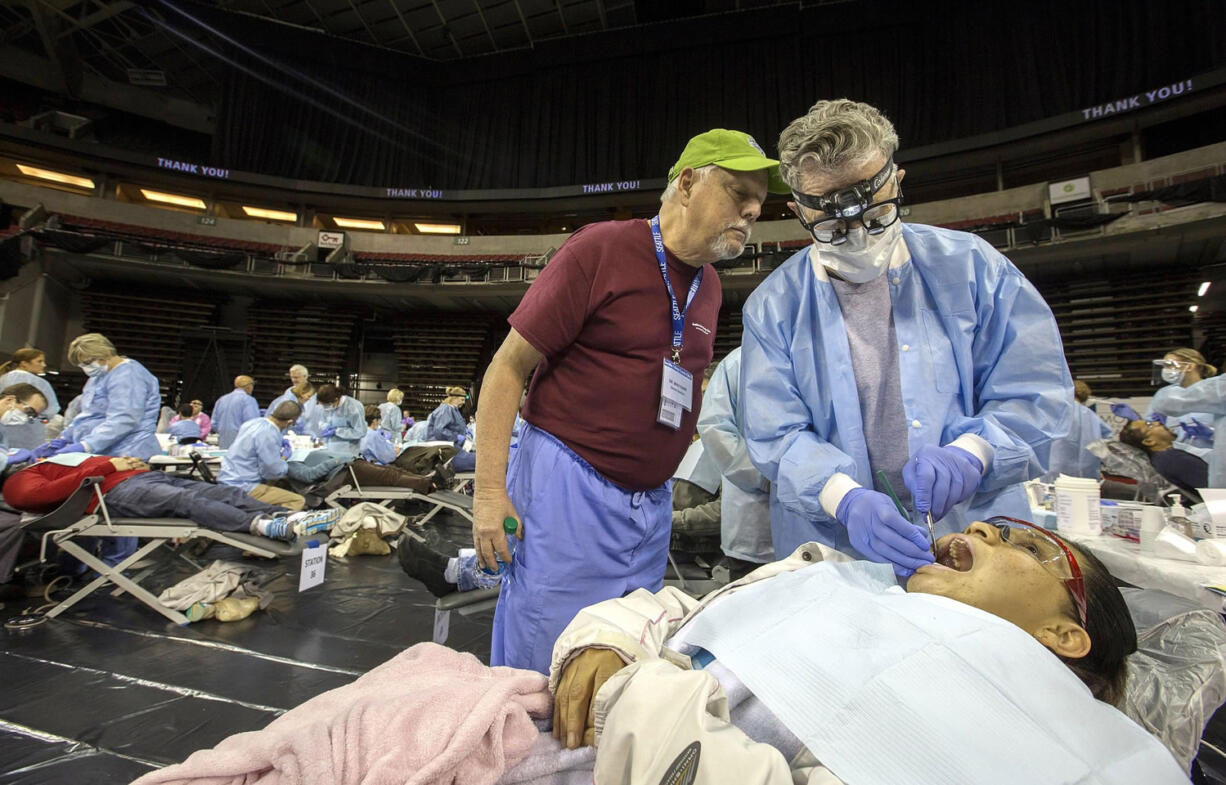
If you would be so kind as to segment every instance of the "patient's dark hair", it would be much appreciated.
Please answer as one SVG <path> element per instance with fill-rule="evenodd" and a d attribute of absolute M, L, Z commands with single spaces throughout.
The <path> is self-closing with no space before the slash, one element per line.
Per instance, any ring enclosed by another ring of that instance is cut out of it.
<path fill-rule="evenodd" d="M 382 420 L 382 416 L 377 405 L 365 405 L 365 419 L 368 426 L 374 422 Z"/>
<path fill-rule="evenodd" d="M 27 401 L 32 396 L 36 395 L 45 398 L 40 390 L 32 384 L 26 383 L 18 383 L 7 387 L 0 391 L 0 398 L 12 396 L 19 402 Z"/>
<path fill-rule="evenodd" d="M 337 387 L 332 384 L 323 384 L 317 388 L 316 394 L 317 400 L 320 404 L 329 405 L 340 399 L 340 393 Z"/>
<path fill-rule="evenodd" d="M 1136 428 L 1132 427 L 1134 423 L 1140 421 L 1130 421 L 1124 425 L 1119 434 L 1119 441 L 1124 444 L 1140 449 L 1148 454 L 1150 450 L 1144 443 L 1145 434 L 1141 428 Z"/>
<path fill-rule="evenodd" d="M 1137 634 L 1132 618 L 1115 579 L 1099 559 L 1089 552 L 1066 543 L 1074 551 L 1083 575 L 1086 597 L 1086 630 L 1091 642 L 1091 652 L 1079 659 L 1061 659 L 1090 689 L 1095 698 L 1118 707 L 1122 704 L 1127 684 L 1127 657 L 1137 650 Z"/>
<path fill-rule="evenodd" d="M 190 419 L 194 416 L 193 409 L 190 403 L 184 403 L 178 407 L 177 413 L 181 418 Z"/>

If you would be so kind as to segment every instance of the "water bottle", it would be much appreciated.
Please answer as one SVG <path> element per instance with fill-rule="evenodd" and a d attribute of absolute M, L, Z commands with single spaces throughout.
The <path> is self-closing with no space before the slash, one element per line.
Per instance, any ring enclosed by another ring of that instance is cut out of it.
<path fill-rule="evenodd" d="M 516 536 L 519 526 L 519 522 L 513 517 L 507 516 L 503 522 L 503 526 L 507 541 L 507 546 L 509 553 L 513 555 L 520 539 Z M 506 572 L 506 564 L 496 555 L 497 569 L 492 571 L 483 565 L 479 569 L 487 575 L 500 575 Z"/>

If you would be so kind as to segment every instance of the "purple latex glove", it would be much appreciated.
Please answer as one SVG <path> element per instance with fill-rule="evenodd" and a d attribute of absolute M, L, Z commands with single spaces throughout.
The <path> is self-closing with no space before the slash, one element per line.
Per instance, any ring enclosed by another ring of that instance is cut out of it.
<path fill-rule="evenodd" d="M 1167 422 L 1167 416 L 1157 412 L 1151 412 L 1146 419 L 1150 422 L 1155 422 L 1165 426 Z"/>
<path fill-rule="evenodd" d="M 293 448 L 288 439 L 283 439 L 281 443 L 280 454 L 284 460 L 288 460 L 293 453 Z"/>
<path fill-rule="evenodd" d="M 1120 403 L 1115 403 L 1110 405 L 1111 412 L 1115 415 L 1130 421 L 1136 421 L 1142 419 L 1131 406 L 1126 403 Z"/>
<path fill-rule="evenodd" d="M 402 420 L 402 425 L 409 427 L 414 426 L 415 422 L 414 418 L 410 416 L 405 416 Z"/>
<path fill-rule="evenodd" d="M 336 427 L 329 425 L 322 430 L 319 434 L 319 438 L 324 439 L 330 438 L 336 434 Z"/>
<path fill-rule="evenodd" d="M 29 461 L 34 460 L 35 456 L 32 451 L 25 449 L 16 449 L 8 454 L 7 459 L 7 465 L 11 466 Z"/>
<path fill-rule="evenodd" d="M 59 447 L 52 442 L 48 442 L 33 449 L 32 453 L 35 458 L 40 459 L 46 458 L 56 454 Z"/>
<path fill-rule="evenodd" d="M 847 529 L 851 545 L 869 560 L 892 564 L 897 575 L 904 577 L 911 575 L 918 567 L 934 562 L 926 532 L 902 517 L 890 498 L 882 493 L 860 487 L 847 492 L 838 506 L 836 517 Z"/>
<path fill-rule="evenodd" d="M 73 443 L 68 443 L 56 450 L 54 454 L 71 453 L 83 453 L 87 451 L 84 445 L 78 441 Z"/>
<path fill-rule="evenodd" d="M 1192 417 L 1190 423 L 1180 423 L 1179 425 L 1187 438 L 1195 440 L 1211 441 L 1214 437 L 1214 429 L 1200 422 Z"/>
<path fill-rule="evenodd" d="M 912 493 L 916 510 L 923 513 L 931 512 L 935 519 L 940 520 L 956 505 L 974 494 L 982 478 L 983 466 L 979 459 L 966 450 L 954 446 L 937 447 L 929 445 L 919 449 L 903 468 L 903 480 Z"/>

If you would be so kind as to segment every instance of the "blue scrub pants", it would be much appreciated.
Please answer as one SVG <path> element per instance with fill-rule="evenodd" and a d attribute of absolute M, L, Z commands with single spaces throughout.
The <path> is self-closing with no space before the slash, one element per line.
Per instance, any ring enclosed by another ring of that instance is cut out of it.
<path fill-rule="evenodd" d="M 548 673 L 554 642 L 578 611 L 595 603 L 622 596 L 640 587 L 655 592 L 661 588 L 666 567 L 672 515 L 671 481 L 649 491 L 630 491 L 617 486 L 546 431 L 524 423 L 517 449 L 511 451 L 507 477 L 507 491 L 523 523 L 524 539 L 516 549 L 511 566 L 504 575 L 492 630 L 491 665 L 506 665 Z"/>

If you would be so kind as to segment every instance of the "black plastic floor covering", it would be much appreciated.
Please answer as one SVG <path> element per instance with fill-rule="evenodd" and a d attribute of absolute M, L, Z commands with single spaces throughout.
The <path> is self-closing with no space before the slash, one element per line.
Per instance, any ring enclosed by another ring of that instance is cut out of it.
<path fill-rule="evenodd" d="M 267 586 L 277 594 L 270 608 L 229 625 L 211 620 L 184 627 L 174 625 L 130 596 L 114 598 L 102 589 L 58 618 L 24 631 L 0 630 L 0 784 L 126 783 L 154 767 L 183 760 L 195 750 L 210 747 L 234 733 L 262 728 L 283 712 L 320 693 L 342 685 L 417 642 L 432 639 L 435 598 L 401 571 L 395 555 L 329 558 L 324 586 L 297 593 L 299 561 L 254 562 L 284 572 Z M 448 645 L 488 660 L 490 612 L 466 618 L 452 613 Z M 193 573 L 192 567 L 164 547 L 156 552 L 157 568 L 141 583 L 155 593 Z M 467 521 L 438 516 L 439 528 L 457 545 L 471 544 Z M 5 602 L 0 621 L 43 601 Z M 238 553 L 217 545 L 202 560 L 241 558 Z"/>

